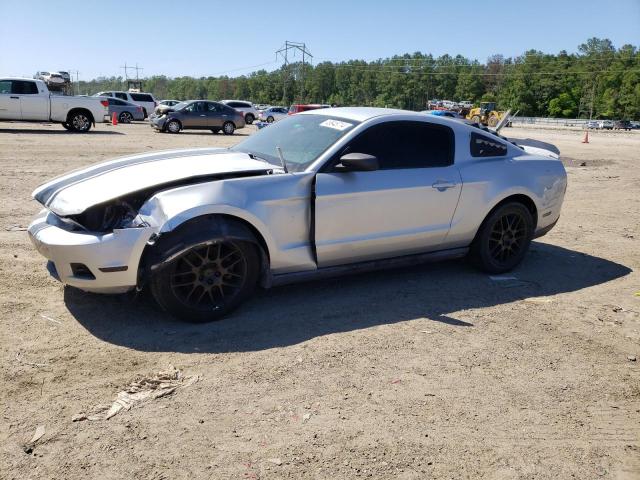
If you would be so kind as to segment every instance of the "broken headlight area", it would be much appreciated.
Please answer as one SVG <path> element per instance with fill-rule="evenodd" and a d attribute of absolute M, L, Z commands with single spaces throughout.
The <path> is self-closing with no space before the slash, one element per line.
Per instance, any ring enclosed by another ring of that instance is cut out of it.
<path fill-rule="evenodd" d="M 146 226 L 145 222 L 141 220 L 138 214 L 139 205 L 131 202 L 119 200 L 105 205 L 97 205 L 90 208 L 81 214 L 70 216 L 60 220 L 66 223 L 72 224 L 84 230 L 92 232 L 110 232 L 117 229 L 130 228 L 134 228 Z"/>

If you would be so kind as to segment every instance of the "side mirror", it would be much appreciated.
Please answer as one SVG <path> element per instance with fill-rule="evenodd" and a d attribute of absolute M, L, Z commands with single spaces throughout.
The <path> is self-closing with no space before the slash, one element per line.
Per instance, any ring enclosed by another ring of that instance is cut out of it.
<path fill-rule="evenodd" d="M 379 163 L 376 156 L 360 153 L 349 153 L 340 157 L 340 163 L 335 166 L 335 171 L 341 172 L 362 171 L 374 171 L 379 169 Z"/>

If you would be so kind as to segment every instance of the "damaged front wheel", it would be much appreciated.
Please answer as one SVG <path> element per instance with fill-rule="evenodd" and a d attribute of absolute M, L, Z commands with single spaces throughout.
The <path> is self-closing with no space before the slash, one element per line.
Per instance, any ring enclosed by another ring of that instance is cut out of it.
<path fill-rule="evenodd" d="M 218 320 L 235 308 L 253 291 L 257 282 L 259 271 L 259 257 L 254 244 L 242 241 L 217 241 L 207 244 L 194 246 L 182 254 L 154 275 L 151 280 L 151 291 L 158 304 L 173 315 L 183 320 L 200 323 Z"/>

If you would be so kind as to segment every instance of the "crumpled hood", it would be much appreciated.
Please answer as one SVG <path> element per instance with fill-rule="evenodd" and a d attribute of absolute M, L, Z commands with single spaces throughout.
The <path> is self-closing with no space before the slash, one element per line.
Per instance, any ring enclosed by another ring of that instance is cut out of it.
<path fill-rule="evenodd" d="M 169 185 L 178 181 L 192 178 L 196 180 L 210 176 L 239 173 L 265 174 L 274 168 L 264 162 L 252 159 L 246 153 L 234 152 L 220 148 L 200 148 L 195 149 L 155 152 L 127 157 L 95 165 L 57 178 L 37 188 L 31 195 L 39 202 L 60 216 L 76 215 L 95 205 L 119 198 L 125 195 L 157 186 Z"/>

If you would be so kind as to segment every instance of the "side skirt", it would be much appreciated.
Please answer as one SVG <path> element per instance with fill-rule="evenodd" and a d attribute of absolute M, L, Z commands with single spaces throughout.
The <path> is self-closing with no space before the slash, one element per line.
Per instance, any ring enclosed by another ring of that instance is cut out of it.
<path fill-rule="evenodd" d="M 340 276 L 357 274 L 384 269 L 412 266 L 417 264 L 428 263 L 444 260 L 454 259 L 463 257 L 467 255 L 469 248 L 464 247 L 420 254 L 397 257 L 386 259 L 376 260 L 323 268 L 315 270 L 275 275 L 272 276 L 268 286 L 278 286 L 301 282 L 325 279 Z"/>

